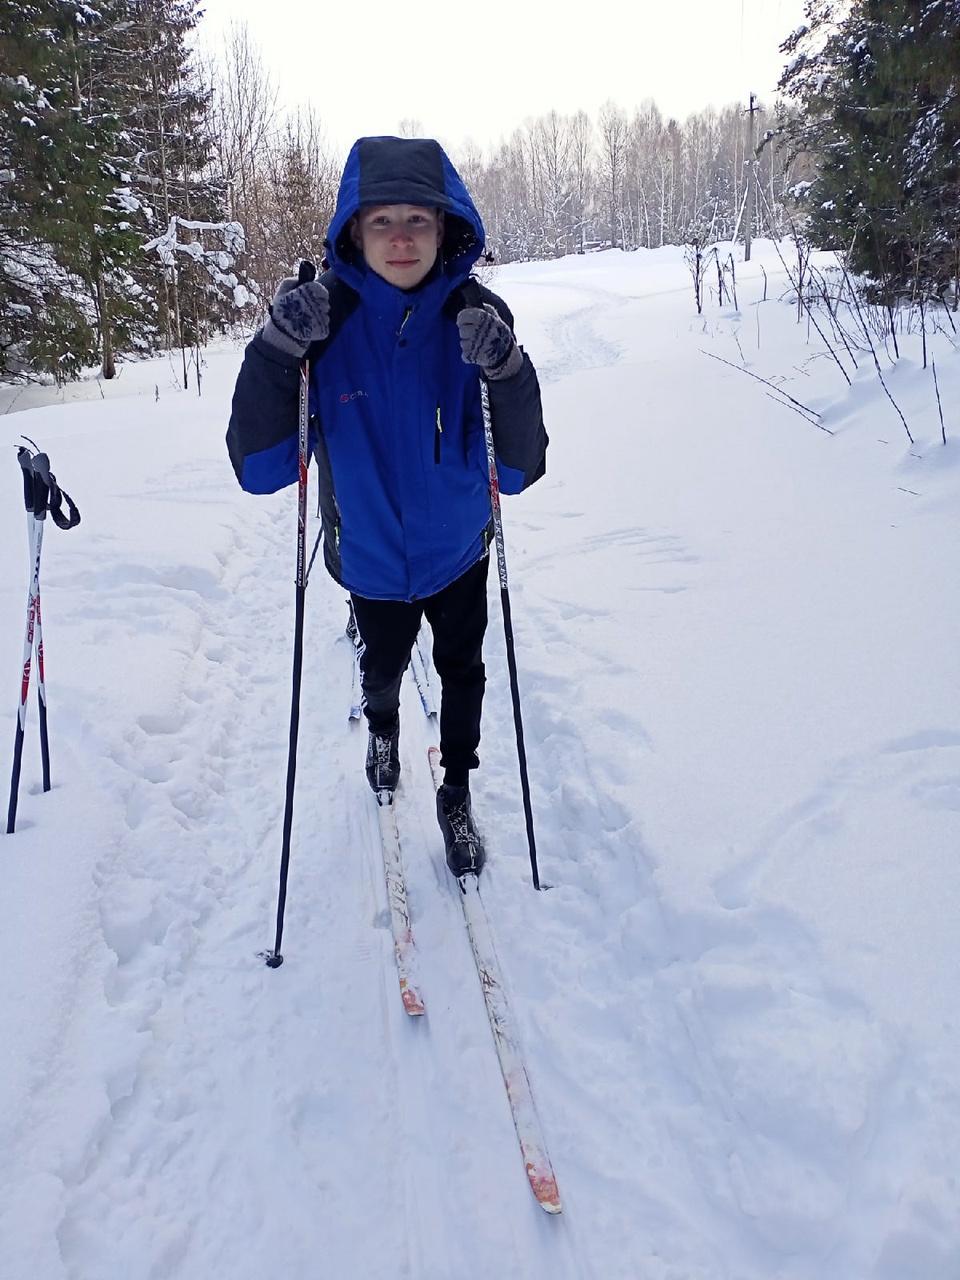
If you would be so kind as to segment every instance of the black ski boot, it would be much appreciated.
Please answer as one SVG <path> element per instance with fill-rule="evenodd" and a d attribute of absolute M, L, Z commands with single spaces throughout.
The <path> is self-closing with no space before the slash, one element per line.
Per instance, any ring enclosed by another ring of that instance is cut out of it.
<path fill-rule="evenodd" d="M 437 793 L 437 807 L 438 819 L 444 840 L 447 865 L 454 876 L 459 878 L 467 874 L 479 874 L 485 862 L 485 852 L 482 841 L 476 829 L 472 816 L 469 788 L 465 786 L 460 787 L 442 784 Z"/>
<path fill-rule="evenodd" d="M 390 735 L 380 735 L 371 730 L 369 736 L 365 765 L 367 781 L 382 803 L 389 803 L 399 782 L 400 766 L 398 750 L 399 725 Z"/>

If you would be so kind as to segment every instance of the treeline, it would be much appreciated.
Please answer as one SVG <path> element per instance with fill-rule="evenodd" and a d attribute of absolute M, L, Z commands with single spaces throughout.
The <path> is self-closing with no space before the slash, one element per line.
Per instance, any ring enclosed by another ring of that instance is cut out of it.
<path fill-rule="evenodd" d="M 63 379 L 97 363 L 112 377 L 120 355 L 179 349 L 187 381 L 191 351 L 240 318 L 255 322 L 278 281 L 303 255 L 321 260 L 343 158 L 325 139 L 322 121 L 309 109 L 288 114 L 279 110 L 277 90 L 244 26 L 236 24 L 215 63 L 204 65 L 196 51 L 201 0 L 8 0 L 0 0 L 0 374 L 45 373 Z M 474 146 L 450 149 L 477 200 L 488 229 L 488 250 L 500 261 L 549 257 L 606 244 L 629 248 L 682 242 L 693 230 L 720 240 L 735 235 L 742 212 L 747 128 L 738 107 L 700 113 L 683 123 L 664 119 L 651 102 L 631 116 L 610 102 L 593 121 L 584 113 L 531 120 L 486 155 Z M 765 200 L 758 206 L 756 230 L 777 234 L 786 176 L 775 145 L 759 161 Z M 400 133 L 420 132 L 414 121 L 397 125 Z"/>
<path fill-rule="evenodd" d="M 750 129 L 744 109 L 735 105 L 693 114 L 683 122 L 665 118 L 651 100 L 630 115 L 612 101 L 604 105 L 595 121 L 582 112 L 566 117 L 553 112 L 520 128 L 485 160 L 476 150 L 457 157 L 485 220 L 489 247 L 503 260 L 547 258 L 602 245 L 630 250 L 685 243 L 692 238 L 728 241 L 741 233 L 748 174 L 746 160 L 753 153 L 758 196 L 752 229 L 755 235 L 782 235 L 789 175 L 772 130 L 755 154 L 749 150 Z"/>
<path fill-rule="evenodd" d="M 682 243 L 693 233 L 730 240 L 742 224 L 750 131 L 745 112 L 736 106 L 696 113 L 683 122 L 664 118 L 652 101 L 631 115 L 610 101 L 594 120 L 583 111 L 566 116 L 554 112 L 524 124 L 498 146 L 485 152 L 475 145 L 447 146 L 484 218 L 488 249 L 499 262 L 555 257 L 604 244 L 627 249 Z M 332 215 L 343 156 L 326 147 L 321 123 L 310 110 L 285 118 L 277 108 L 277 91 L 244 27 L 235 27 L 217 66 L 210 69 L 218 169 L 229 185 L 231 211 L 247 231 L 247 270 L 266 291 L 302 255 L 322 257 L 324 233 Z M 758 147 L 755 162 L 759 194 L 754 220 L 754 234 L 781 234 L 788 174 L 772 128 Z M 403 120 L 395 129 L 412 137 L 422 132 L 417 121 Z"/>
<path fill-rule="evenodd" d="M 752 235 L 793 236 L 842 254 L 869 294 L 888 305 L 957 296 L 960 277 L 960 0 L 807 0 L 804 23 L 780 45 L 785 69 L 774 109 L 752 101 L 695 113 L 682 122 L 664 117 L 652 101 L 630 114 L 609 101 L 595 119 L 582 112 L 530 120 L 494 149 L 449 148 L 483 214 L 490 252 L 500 261 L 542 258 L 607 245 L 631 249 L 669 244 L 707 244 L 742 237 L 749 208 Z M 326 150 L 318 121 L 308 113 L 278 124 L 275 93 L 241 27 L 211 81 L 218 88 L 221 171 L 242 175 L 235 211 L 247 230 L 251 274 L 268 289 L 305 248 L 317 257 L 330 216 L 342 157 Z M 402 121 L 398 132 L 418 134 L 417 121 Z"/>
<path fill-rule="evenodd" d="M 313 110 L 282 112 L 277 90 L 244 26 L 236 25 L 214 63 L 204 65 L 197 53 L 199 0 L 0 0 L 0 375 L 47 373 L 61 379 L 97 363 L 112 377 L 118 356 L 179 349 L 187 381 L 191 356 L 212 334 L 258 319 L 277 282 L 305 255 L 320 261 L 343 161 Z M 695 113 L 682 122 L 664 118 L 652 101 L 631 113 L 608 101 L 594 119 L 583 112 L 530 119 L 494 148 L 449 147 L 484 217 L 490 252 L 500 261 L 546 258 L 593 248 L 715 243 L 742 237 L 749 208 L 753 235 L 805 234 L 820 246 L 839 248 L 889 303 L 906 294 L 941 297 L 959 278 L 960 58 L 958 0 L 808 0 L 807 22 L 784 42 L 783 99 L 775 114 L 738 105 Z M 402 121 L 398 133 L 419 134 L 417 122 Z"/>

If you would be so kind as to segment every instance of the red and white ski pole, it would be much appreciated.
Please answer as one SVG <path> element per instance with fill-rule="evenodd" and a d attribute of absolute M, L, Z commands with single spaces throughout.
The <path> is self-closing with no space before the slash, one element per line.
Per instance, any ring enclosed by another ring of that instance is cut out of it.
<path fill-rule="evenodd" d="M 17 455 L 23 472 L 24 497 L 27 514 L 31 575 L 28 597 L 22 671 L 6 834 L 14 833 L 18 800 L 27 705 L 34 652 L 36 657 L 43 792 L 49 791 L 51 786 L 46 694 L 41 617 L 39 576 L 44 524 L 48 511 L 59 528 L 73 528 L 80 522 L 80 514 L 70 498 L 59 487 L 49 468 L 49 457 L 44 453 L 20 447 Z M 63 511 L 64 501 L 69 509 L 66 515 Z"/>

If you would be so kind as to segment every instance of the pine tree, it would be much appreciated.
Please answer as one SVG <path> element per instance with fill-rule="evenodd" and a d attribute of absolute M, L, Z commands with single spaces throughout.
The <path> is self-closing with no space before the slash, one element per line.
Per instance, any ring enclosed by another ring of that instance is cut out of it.
<path fill-rule="evenodd" d="M 810 0 L 806 24 L 782 46 L 792 60 L 780 86 L 801 109 L 791 131 L 795 145 L 815 155 L 818 173 L 807 191 L 812 237 L 824 246 L 847 250 L 852 267 L 872 278 L 876 295 L 889 303 L 901 296 L 939 294 L 957 277 L 960 248 L 960 9 L 956 0 L 864 0 L 842 7 L 825 0 Z"/>
<path fill-rule="evenodd" d="M 121 350 L 195 346 L 232 319 L 232 291 L 216 287 L 208 272 L 196 269 L 196 260 L 205 257 L 204 233 L 191 224 L 221 224 L 225 214 L 225 188 L 209 178 L 212 145 L 207 122 L 211 93 L 202 83 L 193 61 L 192 36 L 199 20 L 199 0 L 111 0 L 125 10 L 103 35 L 97 61 L 100 80 L 111 92 L 123 123 L 107 166 L 118 185 L 113 199 L 123 212 L 123 229 L 135 233 L 135 249 L 107 263 L 102 284 L 112 330 Z M 146 244 L 167 233 L 174 218 L 181 224 L 172 261 L 144 251 Z"/>
<path fill-rule="evenodd" d="M 7 176 L 0 183 L 0 339 L 6 371 L 27 367 L 69 377 L 99 357 L 105 377 L 113 377 L 117 354 L 199 342 L 232 319 L 238 281 L 230 270 L 234 258 L 222 245 L 213 259 L 203 237 L 222 228 L 224 187 L 209 180 L 210 142 L 205 122 L 210 99 L 193 66 L 190 42 L 199 17 L 198 0 L 99 0 L 95 8 L 77 0 L 0 0 L 0 172 Z M 145 244 L 169 227 L 175 217 L 186 225 L 171 263 L 143 251 Z"/>
<path fill-rule="evenodd" d="M 0 0 L 0 167 L 6 176 L 0 187 L 0 342 L 4 371 L 17 371 L 28 364 L 63 379 L 94 359 L 93 307 L 78 267 L 83 258 L 83 224 L 92 206 L 109 196 L 97 165 L 98 136 L 92 134 L 77 109 L 78 85 L 76 51 L 77 33 L 88 15 L 82 6 L 67 0 Z"/>

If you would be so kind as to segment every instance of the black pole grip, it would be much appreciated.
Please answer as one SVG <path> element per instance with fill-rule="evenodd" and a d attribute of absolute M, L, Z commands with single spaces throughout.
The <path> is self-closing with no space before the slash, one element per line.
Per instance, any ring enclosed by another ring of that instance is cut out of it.
<path fill-rule="evenodd" d="M 298 284 L 303 284 L 313 281 L 316 277 L 316 267 L 310 260 L 302 260 L 299 265 L 298 272 Z"/>
<path fill-rule="evenodd" d="M 31 453 L 29 449 L 21 446 L 18 450 L 18 458 L 23 474 L 25 508 L 36 519 L 43 520 L 49 512 L 58 528 L 65 529 L 75 528 L 80 521 L 80 513 L 70 497 L 59 486 L 50 468 L 48 454 L 41 452 Z M 66 515 L 63 510 L 64 502 L 68 509 Z"/>
<path fill-rule="evenodd" d="M 49 456 L 43 452 L 37 452 L 31 460 L 34 482 L 34 494 L 33 513 L 35 518 L 40 520 L 45 519 L 49 506 L 49 498 L 54 481 L 50 471 Z"/>
<path fill-rule="evenodd" d="M 52 480 L 49 468 L 49 457 L 44 453 L 40 452 L 33 454 L 26 448 L 18 447 L 18 459 L 23 472 L 24 484 L 24 499 L 27 512 L 33 515 L 35 519 L 42 520 L 46 517 Z"/>
<path fill-rule="evenodd" d="M 27 447 L 19 446 L 18 451 L 18 460 L 23 472 L 24 500 L 26 511 L 32 514 L 34 507 L 34 476 L 32 462 L 33 455 Z"/>

